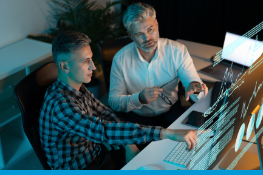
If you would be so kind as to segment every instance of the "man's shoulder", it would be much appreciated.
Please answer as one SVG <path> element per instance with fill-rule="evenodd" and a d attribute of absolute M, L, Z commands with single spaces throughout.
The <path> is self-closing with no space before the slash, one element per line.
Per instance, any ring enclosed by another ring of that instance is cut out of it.
<path fill-rule="evenodd" d="M 159 38 L 159 41 L 162 47 L 164 47 L 166 49 L 172 49 L 181 50 L 184 48 L 182 47 L 186 47 L 181 43 L 177 42 L 179 41 L 170 40 L 172 39 L 163 38 Z"/>
<path fill-rule="evenodd" d="M 53 106 L 53 109 L 56 105 L 64 103 L 65 102 L 71 101 L 73 99 L 71 99 L 69 94 L 66 94 L 68 93 L 57 86 L 56 87 L 56 83 L 51 84 L 48 88 L 47 88 L 45 96 L 44 103 L 45 104 L 49 106 Z"/>
<path fill-rule="evenodd" d="M 121 49 L 115 54 L 114 59 L 120 59 L 128 55 L 130 55 L 134 48 L 134 42 L 133 42 L 131 43 L 130 43 L 125 46 Z"/>

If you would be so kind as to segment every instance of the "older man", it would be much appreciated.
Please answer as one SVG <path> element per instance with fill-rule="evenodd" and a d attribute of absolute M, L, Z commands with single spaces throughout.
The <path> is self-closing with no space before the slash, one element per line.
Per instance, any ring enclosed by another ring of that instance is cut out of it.
<path fill-rule="evenodd" d="M 185 130 L 170 130 L 155 126 L 145 126 L 122 121 L 115 115 L 111 109 L 103 105 L 99 100 L 95 99 L 93 95 L 82 83 L 90 83 L 92 72 L 96 69 L 92 60 L 92 52 L 89 43 L 91 42 L 86 35 L 76 32 L 65 32 L 56 36 L 52 44 L 52 52 L 53 58 L 58 68 L 58 80 L 49 86 L 46 92 L 43 104 L 40 111 L 39 126 L 40 140 L 47 157 L 47 162 L 52 169 L 119 169 L 123 166 L 138 153 L 134 144 L 144 143 L 155 140 L 168 139 L 187 142 L 189 149 L 193 149 L 196 139 L 197 131 Z M 108 150 L 103 143 L 107 143 L 111 145 L 124 145 L 125 149 L 121 146 L 120 150 Z"/>
<path fill-rule="evenodd" d="M 178 99 L 177 93 L 179 78 L 186 89 L 185 95 L 187 100 L 191 99 L 196 102 L 208 94 L 208 89 L 198 76 L 192 60 L 185 46 L 175 41 L 163 38 L 159 38 L 158 24 L 154 8 L 147 4 L 141 3 L 137 3 L 128 7 L 123 16 L 123 23 L 127 30 L 131 39 L 134 41 L 120 50 L 114 57 L 111 70 L 110 81 L 109 104 L 114 111 L 121 112 L 125 112 L 125 119 L 132 122 L 147 125 L 168 127 L 175 120 L 184 112 Z M 193 93 L 197 91 L 204 91 L 197 95 Z"/>

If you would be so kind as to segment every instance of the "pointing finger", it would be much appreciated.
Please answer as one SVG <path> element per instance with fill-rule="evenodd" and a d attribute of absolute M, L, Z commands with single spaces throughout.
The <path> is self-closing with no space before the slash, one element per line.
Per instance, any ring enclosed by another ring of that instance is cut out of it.
<path fill-rule="evenodd" d="M 191 142 L 187 139 L 186 138 L 186 143 L 187 145 L 186 150 L 189 150 L 191 147 Z"/>
<path fill-rule="evenodd" d="M 193 150 L 194 148 L 195 143 L 195 139 L 193 137 L 189 137 L 190 143 L 191 141 L 191 145 L 190 149 Z"/>

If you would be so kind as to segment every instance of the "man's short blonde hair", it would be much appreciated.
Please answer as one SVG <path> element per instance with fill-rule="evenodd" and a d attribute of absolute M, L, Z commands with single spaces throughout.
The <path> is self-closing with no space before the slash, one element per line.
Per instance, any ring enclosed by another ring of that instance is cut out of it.
<path fill-rule="evenodd" d="M 64 31 L 66 32 L 59 33 L 54 39 L 52 43 L 52 54 L 54 61 L 59 68 L 59 62 L 64 61 L 65 61 L 72 65 L 74 63 L 75 59 L 74 55 L 76 53 L 75 52 L 84 47 L 89 46 L 89 45 L 91 41 L 88 37 L 88 36 L 82 33 L 70 31 Z"/>

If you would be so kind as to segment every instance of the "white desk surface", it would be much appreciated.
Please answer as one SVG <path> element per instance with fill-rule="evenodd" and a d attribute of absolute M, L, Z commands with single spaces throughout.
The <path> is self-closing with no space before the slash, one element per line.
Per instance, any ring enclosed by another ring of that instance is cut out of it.
<path fill-rule="evenodd" d="M 174 170 L 181 169 L 183 168 L 164 162 L 165 157 L 168 155 L 178 142 L 167 139 L 164 140 L 156 141 L 152 142 L 127 164 L 121 169 L 124 170 L 135 170 L 144 165 L 153 165 L 158 167 L 163 170 Z M 186 125 L 180 124 L 191 111 L 196 110 L 194 111 L 204 112 L 210 107 L 211 89 L 210 89 L 208 94 L 204 100 L 193 105 L 184 113 L 171 125 L 170 124 L 169 129 L 197 129 Z"/>
<path fill-rule="evenodd" d="M 30 39 L 24 39 L 9 45 L 2 48 L 0 48 L 0 80 L 19 71 L 28 67 L 52 55 L 51 48 L 51 44 L 38 41 Z"/>
<path fill-rule="evenodd" d="M 150 143 L 145 149 L 141 151 L 138 155 L 122 168 L 122 170 L 135 170 L 144 165 L 153 165 L 158 167 L 164 170 L 175 170 L 183 168 L 164 162 L 164 160 L 169 153 L 173 149 L 177 142 L 167 139 L 165 140 L 155 141 Z M 192 58 L 197 71 L 203 68 L 212 64 L 212 63 L 209 59 L 219 51 L 223 48 L 193 42 L 179 39 L 177 41 L 185 45 L 189 52 Z M 169 127 L 169 129 L 195 129 L 195 128 L 181 124 L 185 117 L 193 110 L 201 112 L 205 112 L 210 106 L 211 96 L 212 89 L 210 89 L 208 94 L 205 99 L 193 105 L 184 113 L 172 124 Z M 198 73 L 201 79 L 204 79 L 211 82 L 218 81 L 218 79 L 213 78 L 200 73 Z M 217 169 L 219 168 L 214 168 Z"/>

